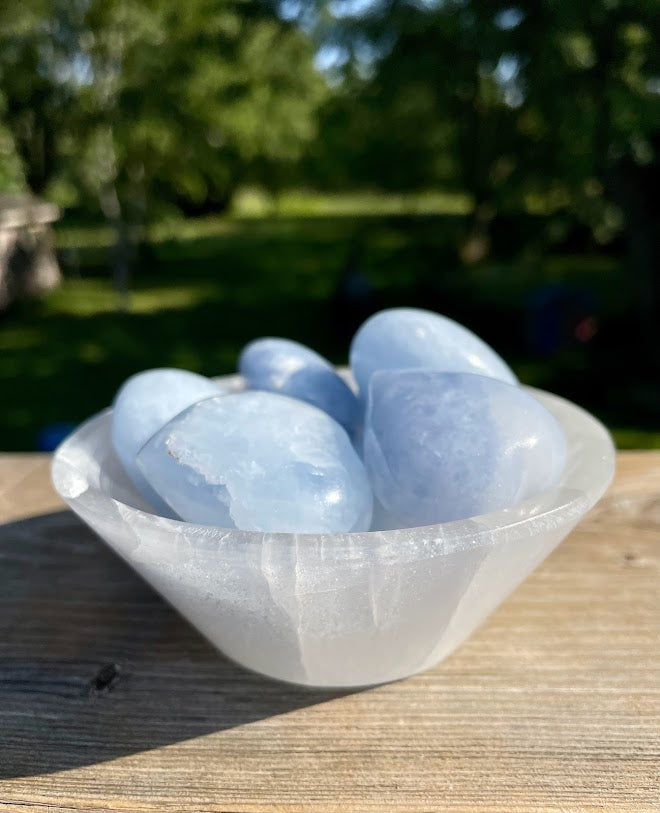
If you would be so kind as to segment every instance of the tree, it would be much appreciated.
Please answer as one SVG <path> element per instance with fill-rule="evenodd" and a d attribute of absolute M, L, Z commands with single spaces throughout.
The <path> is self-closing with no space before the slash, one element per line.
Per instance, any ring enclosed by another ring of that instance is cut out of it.
<path fill-rule="evenodd" d="M 513 55 L 507 53 L 507 32 L 497 15 L 502 5 L 485 0 L 450 0 L 436 5 L 396 0 L 391 3 L 372 3 L 363 16 L 335 19 L 330 26 L 320 26 L 320 37 L 330 36 L 352 56 L 345 69 L 341 90 L 348 88 L 347 100 L 338 108 L 335 100 L 326 119 L 332 133 L 353 123 L 352 127 L 363 134 L 356 153 L 352 158 L 364 180 L 388 188 L 448 187 L 469 192 L 474 202 L 474 214 L 465 240 L 464 256 L 476 260 L 483 256 L 488 247 L 488 225 L 496 212 L 520 196 L 517 158 L 521 150 L 521 136 L 516 127 L 517 88 L 514 81 L 518 67 Z M 360 57 L 367 52 L 367 65 Z"/>
<path fill-rule="evenodd" d="M 319 1 L 315 14 L 319 42 L 332 43 L 346 54 L 337 98 L 332 100 L 325 120 L 329 135 L 327 144 L 341 148 L 363 182 L 398 188 L 455 184 L 473 195 L 474 213 L 463 258 L 477 260 L 488 250 L 488 227 L 497 211 L 534 206 L 542 212 L 563 212 L 571 221 L 588 225 L 597 241 L 608 242 L 622 232 L 629 242 L 632 271 L 638 284 L 641 322 L 650 336 L 660 310 L 660 261 L 656 231 L 660 205 L 660 188 L 657 183 L 660 137 L 660 17 L 657 0 L 589 0 L 579 3 L 484 0 L 448 0 L 422 3 L 417 0 L 373 0 L 367 4 Z M 337 134 L 351 130 L 363 136 L 342 142 Z M 325 156 L 325 165 L 332 166 L 331 156 Z"/>
<path fill-rule="evenodd" d="M 657 318 L 660 311 L 660 257 L 656 232 L 660 209 L 660 188 L 658 184 L 660 161 L 660 55 L 656 46 L 660 35 L 660 17 L 656 0 L 622 0 L 616 3 L 599 0 L 578 4 L 556 4 L 549 1 L 529 5 L 514 38 L 525 64 L 525 105 L 520 114 L 520 126 L 524 127 L 544 169 L 543 179 L 578 219 L 590 226 L 599 242 L 605 242 L 622 231 L 628 243 L 630 269 L 638 294 L 640 326 L 647 339 L 657 336 Z"/>
<path fill-rule="evenodd" d="M 125 276 L 131 224 L 141 224 L 147 214 L 174 203 L 224 205 L 238 181 L 267 177 L 273 165 L 291 165 L 315 136 L 315 112 L 327 89 L 313 65 L 313 48 L 301 30 L 279 19 L 271 7 L 253 0 L 148 0 L 28 0 L 0 12 L 0 72 L 6 107 L 4 118 L 22 162 L 28 186 L 37 193 L 64 187 L 75 192 L 78 201 L 90 211 L 101 209 L 117 230 L 117 275 Z"/>

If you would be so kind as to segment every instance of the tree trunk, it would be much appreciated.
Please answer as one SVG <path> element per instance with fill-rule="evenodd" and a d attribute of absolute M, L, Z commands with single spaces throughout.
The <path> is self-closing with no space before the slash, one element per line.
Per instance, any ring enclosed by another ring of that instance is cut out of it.
<path fill-rule="evenodd" d="M 127 312 L 130 307 L 130 294 L 129 289 L 130 273 L 130 243 L 128 229 L 124 219 L 122 210 L 114 183 L 108 183 L 100 192 L 100 204 L 105 216 L 115 235 L 112 264 L 112 279 L 118 298 L 118 311 Z"/>
<path fill-rule="evenodd" d="M 658 194 L 658 170 L 634 164 L 631 159 L 626 159 L 615 166 L 610 174 L 613 197 L 623 212 L 628 246 L 628 264 L 636 291 L 638 318 L 641 339 L 650 346 L 657 346 L 660 314 L 660 250 L 657 237 L 657 224 L 660 219 L 660 198 Z"/>

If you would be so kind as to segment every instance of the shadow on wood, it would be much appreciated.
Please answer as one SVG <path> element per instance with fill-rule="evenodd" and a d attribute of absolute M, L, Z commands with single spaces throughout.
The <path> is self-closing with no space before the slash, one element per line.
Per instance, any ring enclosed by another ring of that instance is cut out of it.
<path fill-rule="evenodd" d="M 51 772 L 104 761 L 234 727 L 345 695 L 342 691 L 315 691 L 273 682 L 246 671 L 226 660 L 118 558 L 70 512 L 59 512 L 0 526 L 0 779 Z"/>

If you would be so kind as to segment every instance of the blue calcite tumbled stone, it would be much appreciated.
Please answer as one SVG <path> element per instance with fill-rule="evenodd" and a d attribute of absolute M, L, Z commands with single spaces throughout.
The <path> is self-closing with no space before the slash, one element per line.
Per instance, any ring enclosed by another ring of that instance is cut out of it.
<path fill-rule="evenodd" d="M 352 435 L 355 431 L 360 412 L 358 402 L 355 395 L 327 360 L 309 348 L 296 342 L 278 338 L 263 338 L 252 341 L 244 348 L 239 359 L 239 369 L 250 389 L 269 391 L 299 399 L 315 406 L 326 412 L 338 422 Z"/>
<path fill-rule="evenodd" d="M 138 464 L 145 478 L 180 517 L 191 522 L 253 531 L 314 533 L 358 531 L 369 529 L 372 511 L 372 495 L 364 467 L 343 428 L 323 411 L 301 401 L 267 392 L 248 391 L 201 401 L 172 420 L 149 441 L 138 456 Z"/>
<path fill-rule="evenodd" d="M 398 519 L 402 526 L 417 526 L 461 519 L 513 506 L 553 485 L 561 475 L 566 460 L 566 442 L 561 428 L 553 416 L 529 394 L 519 388 L 485 376 L 424 370 L 379 371 L 371 377 L 365 423 L 364 460 L 374 493 L 386 512 Z"/>
<path fill-rule="evenodd" d="M 448 372 L 474 373 L 495 378 L 510 383 L 518 383 L 515 375 L 494 350 L 468 329 L 448 318 L 429 311 L 409 308 L 396 308 L 379 312 L 367 320 L 356 333 L 352 341 L 350 351 L 350 365 L 363 399 L 367 397 L 369 378 L 375 371 L 389 369 L 428 368 Z"/>
<path fill-rule="evenodd" d="M 138 489 L 156 509 L 161 510 L 166 506 L 145 480 L 137 466 L 136 457 L 142 446 L 175 415 L 200 400 L 223 393 L 223 388 L 209 379 L 186 370 L 163 368 L 144 371 L 129 378 L 118 391 L 113 407 L 111 434 L 114 449 L 126 472 Z"/>

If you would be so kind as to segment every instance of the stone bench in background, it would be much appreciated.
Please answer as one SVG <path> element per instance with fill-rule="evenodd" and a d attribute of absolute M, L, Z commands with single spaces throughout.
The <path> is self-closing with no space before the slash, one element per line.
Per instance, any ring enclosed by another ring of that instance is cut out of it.
<path fill-rule="evenodd" d="M 0 195 L 0 310 L 5 309 L 14 300 L 34 295 L 57 286 L 62 279 L 55 253 L 51 226 L 59 217 L 59 211 L 56 206 L 27 196 L 9 195 Z"/>

